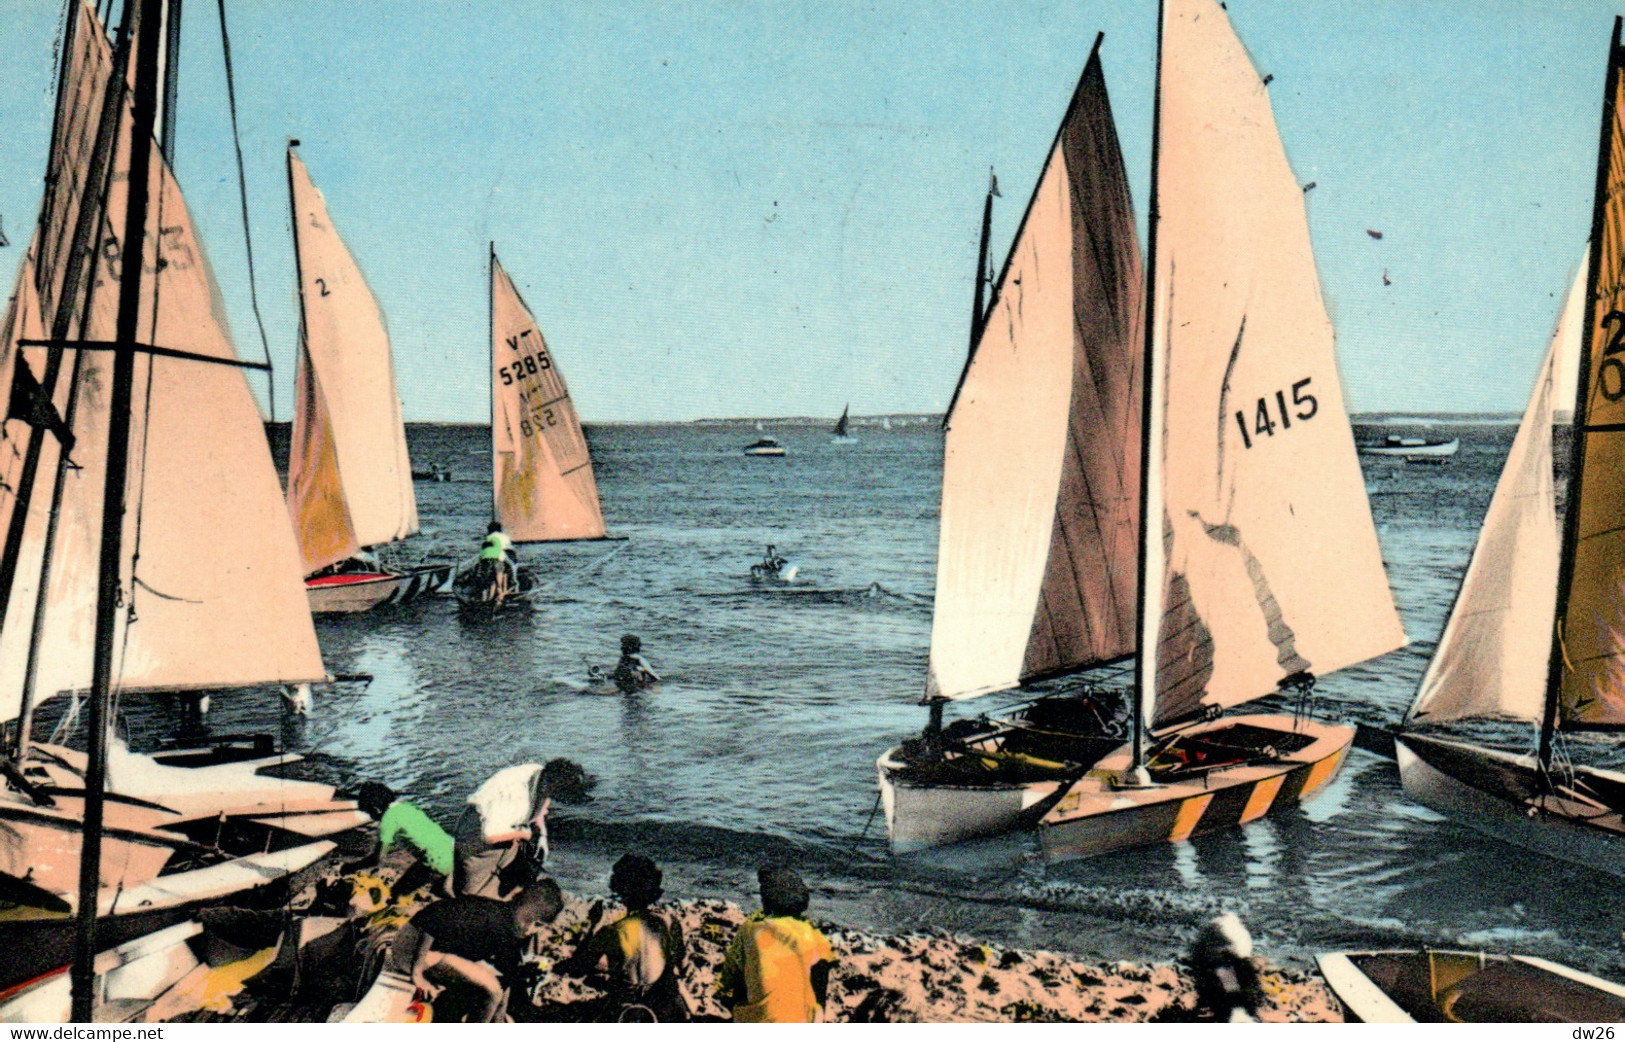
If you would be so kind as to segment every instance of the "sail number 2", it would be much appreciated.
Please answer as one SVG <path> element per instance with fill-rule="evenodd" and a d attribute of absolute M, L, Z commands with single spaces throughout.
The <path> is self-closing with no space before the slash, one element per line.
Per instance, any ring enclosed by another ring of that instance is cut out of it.
<path fill-rule="evenodd" d="M 1287 392 L 1280 390 L 1274 391 L 1273 398 L 1258 397 L 1250 432 L 1247 415 L 1239 409 L 1234 414 L 1245 448 L 1252 448 L 1254 436 L 1273 436 L 1278 425 L 1283 432 L 1292 427 L 1294 419 L 1301 422 L 1312 419 L 1318 412 L 1318 402 L 1314 395 L 1306 393 L 1312 378 L 1305 378 L 1292 384 L 1290 388 L 1292 411 L 1288 408 Z M 1271 404 L 1279 418 L 1278 424 L 1271 414 Z"/>
<path fill-rule="evenodd" d="M 535 376 L 551 368 L 551 360 L 544 351 L 536 354 L 526 356 L 508 365 L 498 369 L 498 376 L 505 387 L 528 375 Z"/>

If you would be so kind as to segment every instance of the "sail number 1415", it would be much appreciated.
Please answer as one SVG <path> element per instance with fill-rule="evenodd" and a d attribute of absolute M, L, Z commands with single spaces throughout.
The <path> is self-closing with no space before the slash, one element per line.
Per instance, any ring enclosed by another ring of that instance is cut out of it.
<path fill-rule="evenodd" d="M 1272 397 L 1258 397 L 1250 427 L 1248 415 L 1239 409 L 1234 414 L 1245 448 L 1251 449 L 1254 437 L 1273 437 L 1278 426 L 1283 432 L 1292 427 L 1294 420 L 1301 422 L 1312 419 L 1318 413 L 1318 402 L 1314 395 L 1306 393 L 1312 378 L 1305 378 L 1292 384 L 1290 388 L 1290 409 L 1286 390 L 1276 390 Z"/>

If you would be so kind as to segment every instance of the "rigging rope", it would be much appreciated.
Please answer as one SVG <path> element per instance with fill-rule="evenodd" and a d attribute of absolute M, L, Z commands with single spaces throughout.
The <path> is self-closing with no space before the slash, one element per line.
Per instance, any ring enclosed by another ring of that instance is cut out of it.
<path fill-rule="evenodd" d="M 240 202 L 243 225 L 251 307 L 255 318 L 267 367 L 267 389 L 270 421 L 276 421 L 274 378 L 268 340 L 257 297 L 256 279 L 243 160 L 235 95 L 233 67 L 224 0 L 217 1 L 228 103 L 236 161 Z"/>

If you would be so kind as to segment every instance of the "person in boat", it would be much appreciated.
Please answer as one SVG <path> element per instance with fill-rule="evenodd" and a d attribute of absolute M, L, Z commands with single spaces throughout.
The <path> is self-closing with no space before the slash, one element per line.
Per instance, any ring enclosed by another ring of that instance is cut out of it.
<path fill-rule="evenodd" d="M 604 1007 L 597 1011 L 599 1021 L 612 1022 L 642 1018 L 664 1023 L 688 1021 L 689 1011 L 677 982 L 686 952 L 681 927 L 650 907 L 662 895 L 662 872 L 653 860 L 640 854 L 625 854 L 613 865 L 609 887 L 627 906 L 626 915 L 605 926 L 598 925 L 604 913 L 602 902 L 595 902 L 588 914 L 586 938 L 571 956 L 556 967 L 557 972 L 574 976 L 588 976 L 602 971 L 606 975 Z"/>
<path fill-rule="evenodd" d="M 634 634 L 626 634 L 621 639 L 621 656 L 611 676 L 618 689 L 626 695 L 649 689 L 661 679 L 641 654 L 641 638 Z"/>
<path fill-rule="evenodd" d="M 1193 944 L 1189 959 L 1197 991 L 1196 1012 L 1205 1012 L 1222 1022 L 1253 1022 L 1262 1003 L 1262 990 L 1257 966 L 1253 960 L 1253 945 L 1249 931 L 1234 913 L 1225 912 L 1213 919 L 1203 927 Z"/>
<path fill-rule="evenodd" d="M 510 902 L 465 895 L 438 901 L 419 910 L 395 937 L 384 970 L 409 978 L 418 990 L 434 1003 L 434 1021 L 492 1023 L 529 1004 L 527 989 L 520 987 L 522 959 L 530 938 L 563 911 L 563 896 L 556 882 L 544 878 L 520 890 Z"/>
<path fill-rule="evenodd" d="M 499 607 L 517 586 L 517 563 L 512 541 L 504 532 L 500 523 L 493 520 L 489 525 L 478 556 L 478 575 L 480 583 L 490 592 L 489 599 Z"/>
<path fill-rule="evenodd" d="M 455 864 L 455 844 L 452 836 L 415 804 L 402 799 L 388 786 L 375 782 L 367 782 L 361 786 L 357 796 L 358 806 L 378 823 L 377 839 L 373 849 L 363 858 L 344 864 L 343 871 L 349 874 L 373 867 L 394 850 L 401 849 L 413 855 L 416 862 L 402 874 L 395 884 L 396 892 L 406 894 L 428 884 L 436 892 L 445 892 Z"/>
<path fill-rule="evenodd" d="M 551 805 L 551 788 L 543 768 L 531 762 L 499 770 L 472 794 L 453 831 L 454 856 L 453 893 L 501 900 L 538 879 L 548 856 L 546 817 Z"/>
<path fill-rule="evenodd" d="M 809 892 L 797 872 L 787 869 L 764 865 L 758 873 L 763 910 L 747 919 L 728 947 L 718 976 L 718 988 L 724 1002 L 730 1006 L 736 1023 L 811 1023 L 819 1020 L 827 994 L 830 973 L 836 963 L 829 941 L 804 917 L 809 904 Z"/>

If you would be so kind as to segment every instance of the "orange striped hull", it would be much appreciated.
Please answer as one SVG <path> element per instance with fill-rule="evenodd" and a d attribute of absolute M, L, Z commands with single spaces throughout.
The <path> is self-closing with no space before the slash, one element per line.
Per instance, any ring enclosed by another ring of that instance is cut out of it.
<path fill-rule="evenodd" d="M 1225 732 L 1243 731 L 1249 740 L 1275 751 L 1273 756 L 1262 753 L 1241 763 L 1141 787 L 1116 784 L 1129 765 L 1129 749 L 1119 749 L 1073 786 L 1040 821 L 1039 829 L 1045 856 L 1050 861 L 1084 858 L 1135 847 L 1187 840 L 1194 836 L 1252 822 L 1278 808 L 1305 800 L 1326 787 L 1343 761 L 1354 736 L 1353 728 L 1272 715 L 1223 719 L 1180 733 L 1181 741 L 1224 740 Z M 1278 746 L 1294 750 L 1281 753 L 1267 737 L 1270 732 L 1279 734 Z"/>

